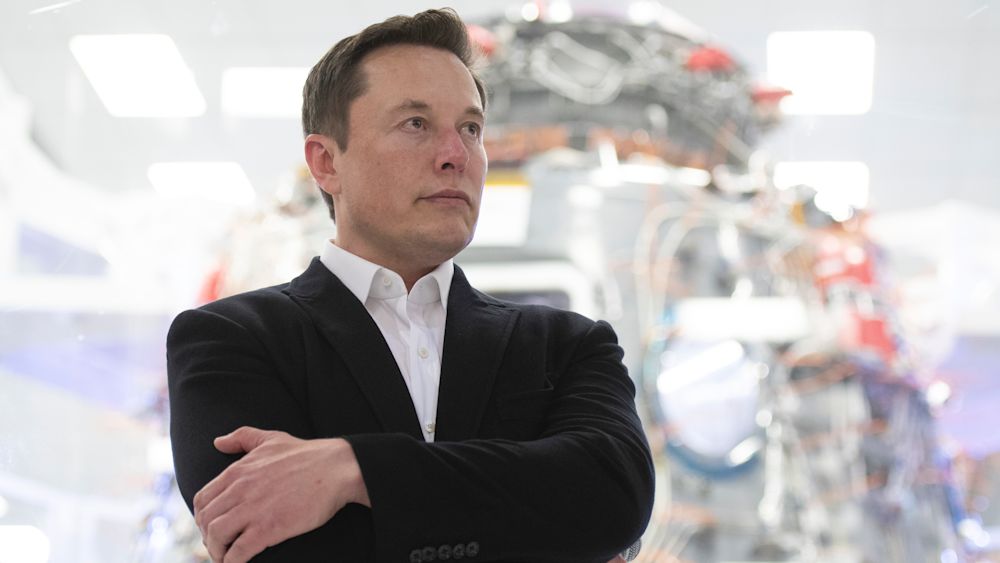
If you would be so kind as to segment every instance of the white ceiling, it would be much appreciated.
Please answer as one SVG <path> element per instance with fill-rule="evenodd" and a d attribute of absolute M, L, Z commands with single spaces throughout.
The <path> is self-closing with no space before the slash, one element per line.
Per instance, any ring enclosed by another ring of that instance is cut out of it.
<path fill-rule="evenodd" d="M 334 42 L 370 23 L 398 13 L 413 13 L 429 6 L 423 3 L 379 0 L 366 2 L 231 0 L 200 1 L 188 0 L 5 0 L 0 3 L 0 69 L 35 108 L 34 140 L 65 170 L 100 189 L 114 192 L 151 189 L 145 172 L 151 162 L 189 160 L 236 160 L 246 169 L 258 193 L 268 193 L 301 161 L 299 125 L 295 119 L 242 119 L 223 115 L 218 107 L 221 71 L 230 66 L 311 66 Z M 1000 7 L 983 0 L 752 0 L 663 0 L 665 4 L 707 29 L 763 77 L 765 70 L 765 41 L 770 31 L 863 29 L 876 38 L 876 73 L 872 111 L 862 116 L 793 117 L 765 143 L 777 160 L 865 161 L 871 169 L 873 207 L 883 210 L 917 207 L 953 197 L 1000 208 L 1000 73 Z M 167 33 L 174 38 L 208 102 L 208 111 L 202 117 L 181 119 L 115 118 L 108 114 L 70 54 L 67 40 L 77 33 Z M 511 4 L 505 0 L 461 0 L 450 3 L 469 21 L 499 13 Z M 620 11 L 621 1 L 590 1 L 572 4 Z"/>

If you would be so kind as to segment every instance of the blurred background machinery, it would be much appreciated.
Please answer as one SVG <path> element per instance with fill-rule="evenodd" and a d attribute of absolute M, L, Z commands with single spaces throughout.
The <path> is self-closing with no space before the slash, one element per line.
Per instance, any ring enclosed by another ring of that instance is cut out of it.
<path fill-rule="evenodd" d="M 651 438 L 661 462 L 661 496 L 641 557 L 649 561 L 971 561 L 990 549 L 980 518 L 964 508 L 950 458 L 937 435 L 933 411 L 948 399 L 921 369 L 897 317 L 879 246 L 866 235 L 863 210 L 828 204 L 809 185 L 778 191 L 768 157 L 754 150 L 761 135 L 780 122 L 779 102 L 792 91 L 754 83 L 733 56 L 671 12 L 662 11 L 644 25 L 608 17 L 569 16 L 552 3 L 535 18 L 500 18 L 472 28 L 489 60 L 483 74 L 493 93 L 488 148 L 495 176 L 518 177 L 531 188 L 530 219 L 517 253 L 562 257 L 583 270 L 596 288 L 602 316 L 615 322 L 640 389 Z M 490 261 L 490 253 L 474 246 L 461 257 L 466 261 Z"/>

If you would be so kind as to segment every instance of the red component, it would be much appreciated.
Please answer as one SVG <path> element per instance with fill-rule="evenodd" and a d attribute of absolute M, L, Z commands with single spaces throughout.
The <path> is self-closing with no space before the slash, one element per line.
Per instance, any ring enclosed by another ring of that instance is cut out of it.
<path fill-rule="evenodd" d="M 876 354 L 889 366 L 898 353 L 890 320 L 884 307 L 878 304 L 878 298 L 883 292 L 879 285 L 877 260 L 879 249 L 865 239 L 840 233 L 821 233 L 816 242 L 813 272 L 816 284 L 827 299 L 835 318 L 840 319 L 837 326 L 839 344 L 846 350 L 865 351 Z"/>
<path fill-rule="evenodd" d="M 221 263 L 208 273 L 200 289 L 197 300 L 199 305 L 208 303 L 214 301 L 220 297 L 222 292 L 225 275 L 225 266 Z"/>
<path fill-rule="evenodd" d="M 814 268 L 814 275 L 818 286 L 825 291 L 832 285 L 841 284 L 846 284 L 852 287 L 865 288 L 873 288 L 876 284 L 876 265 L 871 251 L 860 241 L 847 240 L 835 235 L 827 234 L 820 237 Z"/>
<path fill-rule="evenodd" d="M 691 52 L 685 64 L 686 68 L 691 71 L 725 71 L 727 72 L 735 70 L 736 64 L 730 55 L 720 48 L 714 46 L 704 45 Z"/>
<path fill-rule="evenodd" d="M 791 90 L 777 86 L 760 84 L 755 84 L 751 94 L 754 104 L 778 104 L 784 98 L 793 94 Z"/>
<path fill-rule="evenodd" d="M 847 313 L 838 335 L 838 342 L 844 350 L 863 351 L 877 355 L 887 365 L 891 365 L 898 353 L 889 324 L 886 319 L 880 316 L 869 316 L 854 310 Z"/>
<path fill-rule="evenodd" d="M 497 46 L 497 41 L 495 35 L 490 31 L 478 25 L 472 24 L 466 26 L 469 37 L 473 44 L 477 46 L 484 56 L 488 58 L 493 54 Z"/>
<path fill-rule="evenodd" d="M 888 323 L 884 318 L 866 318 L 862 317 L 858 319 L 858 327 L 859 347 L 877 353 L 887 365 L 891 364 L 897 353 L 896 346 L 893 340 Z"/>

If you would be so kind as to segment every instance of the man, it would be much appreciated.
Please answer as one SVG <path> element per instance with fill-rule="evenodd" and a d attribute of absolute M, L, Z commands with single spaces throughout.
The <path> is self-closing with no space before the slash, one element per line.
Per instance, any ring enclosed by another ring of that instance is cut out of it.
<path fill-rule="evenodd" d="M 651 512 L 653 472 L 649 452 L 634 406 L 634 388 L 621 362 L 622 352 L 609 325 L 559 310 L 499 302 L 474 290 L 451 260 L 472 238 L 488 164 L 482 141 L 486 97 L 471 68 L 466 28 L 454 12 L 445 10 L 388 19 L 338 43 L 312 70 L 304 89 L 305 158 L 337 222 L 337 235 L 302 275 L 289 283 L 224 299 L 177 316 L 167 337 L 172 435 L 178 483 L 215 562 L 272 561 L 431 561 L 440 560 L 605 562 L 640 537 Z"/>

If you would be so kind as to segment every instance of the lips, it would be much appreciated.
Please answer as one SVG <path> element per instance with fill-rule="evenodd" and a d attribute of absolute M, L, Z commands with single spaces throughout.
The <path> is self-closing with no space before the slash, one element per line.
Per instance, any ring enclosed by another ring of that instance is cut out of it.
<path fill-rule="evenodd" d="M 471 205 L 470 197 L 464 192 L 460 190 L 450 189 L 444 189 L 425 197 L 424 199 L 435 200 L 447 200 L 451 199 L 456 200 L 461 200 L 467 204 Z"/>

